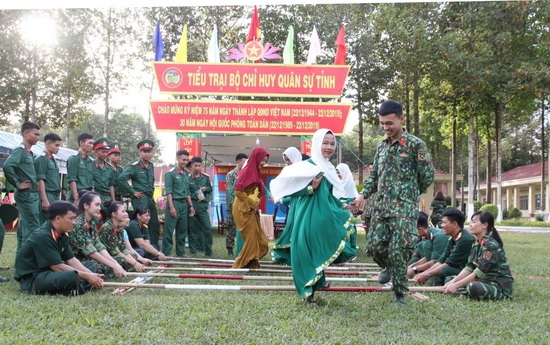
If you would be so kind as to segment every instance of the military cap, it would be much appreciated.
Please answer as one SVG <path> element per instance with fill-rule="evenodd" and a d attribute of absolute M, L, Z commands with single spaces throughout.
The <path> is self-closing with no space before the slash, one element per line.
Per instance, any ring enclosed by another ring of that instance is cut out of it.
<path fill-rule="evenodd" d="M 391 114 L 402 115 L 403 111 L 402 104 L 396 101 L 392 100 L 388 100 L 384 102 L 383 102 L 379 110 L 379 115 L 383 116 Z"/>
<path fill-rule="evenodd" d="M 109 149 L 108 140 L 107 138 L 99 138 L 94 142 L 94 146 L 93 148 L 94 150 L 103 149 Z"/>
<path fill-rule="evenodd" d="M 120 143 L 116 142 L 111 142 L 110 144 L 109 142 L 109 147 L 108 154 L 115 153 L 121 153 L 120 147 Z"/>
<path fill-rule="evenodd" d="M 145 140 L 141 140 L 137 145 L 138 150 L 152 150 L 154 147 L 154 142 L 148 139 L 143 139 Z"/>

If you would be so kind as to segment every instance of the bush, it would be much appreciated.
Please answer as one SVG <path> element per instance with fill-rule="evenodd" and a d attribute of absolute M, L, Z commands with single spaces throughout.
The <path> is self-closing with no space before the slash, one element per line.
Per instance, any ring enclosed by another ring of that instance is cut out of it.
<path fill-rule="evenodd" d="M 476 212 L 480 210 L 480 209 L 483 205 L 483 203 L 479 201 L 475 201 L 473 202 L 474 206 L 474 212 Z"/>
<path fill-rule="evenodd" d="M 478 210 L 482 211 L 486 211 L 492 214 L 495 219 L 497 218 L 498 214 L 498 208 L 496 205 L 490 204 L 485 204 L 487 205 L 484 205 Z"/>
<path fill-rule="evenodd" d="M 503 220 L 508 219 L 510 218 L 508 209 L 504 209 L 502 213 L 503 215 Z"/>
<path fill-rule="evenodd" d="M 509 211 L 509 213 L 508 214 L 510 219 L 517 219 L 522 217 L 522 214 L 520 210 L 514 207 L 512 207 Z"/>
<path fill-rule="evenodd" d="M 544 220 L 544 217 L 541 215 L 537 215 L 536 217 L 536 221 L 541 222 L 545 221 Z"/>

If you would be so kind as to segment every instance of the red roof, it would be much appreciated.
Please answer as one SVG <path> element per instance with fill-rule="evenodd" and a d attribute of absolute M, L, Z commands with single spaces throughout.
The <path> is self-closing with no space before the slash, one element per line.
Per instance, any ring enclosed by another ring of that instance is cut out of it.
<path fill-rule="evenodd" d="M 536 177 L 541 177 L 541 162 L 535 163 L 518 167 L 502 173 L 502 182 L 507 181 L 519 179 L 524 179 Z M 545 171 L 544 173 L 546 177 L 548 173 L 548 162 L 545 162 Z M 490 181 L 496 183 L 496 175 Z M 482 182 L 486 184 L 486 181 Z"/>

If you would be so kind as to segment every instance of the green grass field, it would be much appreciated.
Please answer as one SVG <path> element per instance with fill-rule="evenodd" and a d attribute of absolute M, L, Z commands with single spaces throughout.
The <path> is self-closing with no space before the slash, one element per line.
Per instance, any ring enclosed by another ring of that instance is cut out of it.
<path fill-rule="evenodd" d="M 121 296 L 111 296 L 112 287 L 77 297 L 51 296 L 32 296 L 20 293 L 18 282 L 12 281 L 0 284 L 0 344 L 550 344 L 550 234 L 524 234 L 507 232 L 502 234 L 512 271 L 515 276 L 514 299 L 500 302 L 477 302 L 436 293 L 426 294 L 430 300 L 407 299 L 406 308 L 398 308 L 390 304 L 392 293 L 319 292 L 321 307 L 306 306 L 294 292 L 195 291 L 148 289 L 139 289 Z M 205 281 L 155 277 L 150 283 L 267 285 L 267 282 L 241 281 Z M 14 258 L 15 236 L 8 234 L 0 258 L 0 265 L 12 266 Z M 226 259 L 225 241 L 222 236 L 214 234 L 214 257 Z M 365 246 L 364 233 L 359 234 L 359 244 Z M 273 282 L 268 285 L 289 285 L 291 282 Z M 362 253 L 357 261 L 369 262 Z M 13 275 L 11 271 L 1 271 L 1 275 Z M 332 282 L 332 287 L 343 284 Z M 366 283 L 347 283 L 358 285 Z"/>

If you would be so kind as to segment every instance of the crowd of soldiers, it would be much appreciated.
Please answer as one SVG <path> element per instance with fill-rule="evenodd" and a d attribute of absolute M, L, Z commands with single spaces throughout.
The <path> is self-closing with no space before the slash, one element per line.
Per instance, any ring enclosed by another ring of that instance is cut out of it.
<path fill-rule="evenodd" d="M 62 140 L 58 134 L 49 133 L 44 136 L 45 150 L 36 159 L 30 149 L 40 138 L 40 126 L 26 121 L 21 127 L 22 142 L 4 162 L 4 172 L 8 182 L 14 186 L 14 199 L 19 211 L 14 279 L 19 282 L 23 291 L 31 293 L 81 293 L 101 286 L 104 278 L 125 276 L 126 271 L 141 271 L 154 260 L 165 260 L 171 256 L 173 239 L 175 237 L 176 256 L 186 257 L 185 249 L 187 239 L 191 255 L 201 251 L 207 256 L 212 256 L 212 239 L 208 205 L 212 198 L 212 189 L 209 176 L 201 172 L 202 160 L 199 156 L 189 160 L 189 153 L 183 149 L 177 152 L 177 165 L 166 173 L 166 188 L 167 202 L 164 231 L 160 244 L 160 224 L 156 204 L 153 198 L 154 187 L 153 141 L 145 139 L 136 144 L 140 157 L 124 169 L 121 165 L 121 145 L 106 138 L 94 139 L 90 133 L 81 133 L 78 137 L 78 151 L 67 159 L 67 180 L 68 186 L 66 196 L 62 193 L 62 180 L 54 155 L 58 153 Z M 124 201 L 130 201 L 135 214 L 129 215 Z M 89 156 L 95 152 L 95 159 Z M 9 281 L 6 276 L 1 281 Z"/>

